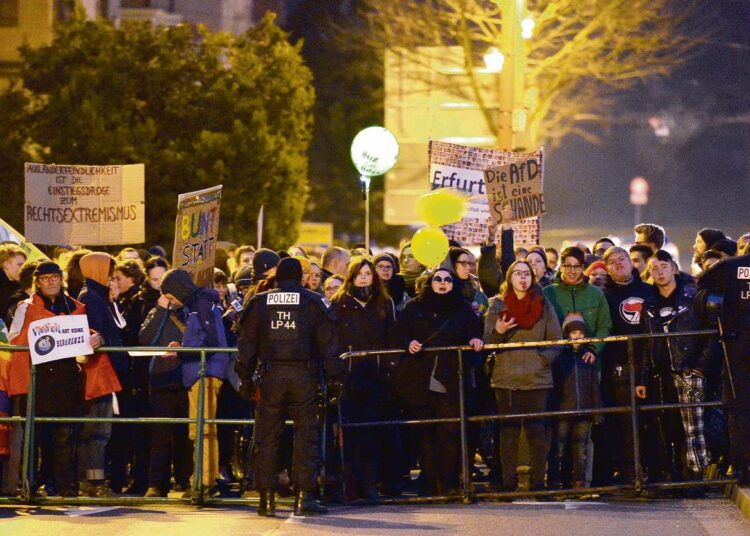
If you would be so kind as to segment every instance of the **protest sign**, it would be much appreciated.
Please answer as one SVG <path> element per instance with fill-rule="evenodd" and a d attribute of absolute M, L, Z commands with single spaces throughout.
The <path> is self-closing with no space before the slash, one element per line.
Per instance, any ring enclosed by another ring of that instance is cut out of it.
<path fill-rule="evenodd" d="M 89 355 L 94 352 L 90 344 L 90 334 L 88 322 L 86 315 L 62 315 L 40 319 L 29 323 L 28 338 L 32 364 L 36 365 L 82 355 Z"/>
<path fill-rule="evenodd" d="M 65 165 L 25 163 L 25 235 L 29 241 L 40 244 L 55 245 L 73 244 L 82 245 L 110 245 L 142 243 L 145 239 L 144 165 Z"/>
<path fill-rule="evenodd" d="M 466 212 L 462 220 L 442 227 L 448 237 L 465 245 L 477 245 L 486 241 L 488 230 L 488 219 L 492 217 L 487 196 L 488 188 L 485 178 L 485 170 L 496 169 L 511 163 L 521 164 L 533 159 L 539 162 L 540 176 L 543 150 L 529 153 L 510 152 L 484 147 L 472 147 L 431 140 L 429 146 L 430 173 L 429 178 L 431 189 L 446 187 L 453 188 L 470 196 Z M 539 244 L 540 234 L 540 217 L 531 217 L 512 222 L 515 244 Z M 496 238 L 499 242 L 501 230 L 499 226 Z"/>
<path fill-rule="evenodd" d="M 198 286 L 212 288 L 215 253 L 215 247 L 218 236 L 220 205 L 222 185 L 198 191 L 178 195 L 175 239 L 173 253 L 173 267 L 183 269 L 189 272 Z"/>
<path fill-rule="evenodd" d="M 504 207 L 509 206 L 513 209 L 514 217 L 508 221 L 516 221 L 532 217 L 540 216 L 545 213 L 545 207 L 543 195 L 542 174 L 541 162 L 536 159 L 530 159 L 524 162 L 517 163 L 513 162 L 493 169 L 484 170 L 484 176 L 490 212 L 498 224 L 507 223 L 503 221 L 502 211 Z"/>
<path fill-rule="evenodd" d="M 28 261 L 33 261 L 50 260 L 47 256 L 32 243 L 26 240 L 24 236 L 13 228 L 9 223 L 0 218 L 0 241 L 11 241 L 17 243 L 25 252 Z"/>

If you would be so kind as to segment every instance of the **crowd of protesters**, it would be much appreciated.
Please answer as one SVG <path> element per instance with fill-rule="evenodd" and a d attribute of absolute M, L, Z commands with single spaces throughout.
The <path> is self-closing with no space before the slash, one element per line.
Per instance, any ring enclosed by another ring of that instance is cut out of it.
<path fill-rule="evenodd" d="M 464 401 L 469 415 L 503 415 L 561 410 L 581 410 L 630 405 L 632 374 L 638 401 L 649 404 L 688 403 L 721 399 L 723 358 L 718 338 L 696 336 L 638 341 L 631 356 L 625 342 L 483 350 L 484 345 L 697 330 L 714 326 L 695 312 L 697 278 L 721 259 L 750 253 L 750 234 L 734 241 L 715 228 L 699 230 L 694 246 L 695 277 L 685 272 L 665 249 L 665 230 L 654 223 L 635 226 L 635 244 L 627 250 L 605 236 L 588 248 L 583 242 L 559 250 L 540 246 L 515 247 L 512 227 L 503 226 L 496 246 L 493 224 L 478 254 L 454 242 L 440 266 L 422 267 L 407 241 L 396 254 L 330 247 L 317 259 L 297 245 L 280 252 L 243 245 L 217 249 L 213 288 L 199 288 L 185 270 L 171 268 L 163 248 L 156 246 L 147 251 L 127 247 L 116 255 L 83 249 L 56 251 L 52 260 L 30 261 L 19 245 L 0 244 L 0 342 L 27 346 L 29 322 L 54 315 L 86 314 L 93 347 L 234 347 L 240 335 L 249 297 L 276 287 L 276 267 L 285 256 L 300 261 L 303 286 L 316 293 L 330 313 L 339 351 L 369 351 L 371 356 L 348 360 L 338 382 L 328 386 L 329 405 L 321 407 L 319 418 L 327 433 L 325 500 L 370 500 L 412 492 L 431 497 L 456 494 L 462 472 L 459 423 L 346 428 L 342 464 L 336 440 L 341 434 L 334 424 L 406 419 L 456 418 L 459 414 L 459 378 L 463 378 Z M 36 423 L 33 492 L 45 495 L 107 497 L 120 494 L 159 497 L 176 490 L 192 495 L 196 424 L 123 424 L 116 422 Z M 472 480 L 485 480 L 489 489 L 511 491 L 519 487 L 518 465 L 528 465 L 531 490 L 586 487 L 631 482 L 636 476 L 630 413 L 589 414 L 555 419 L 538 417 L 471 423 L 467 433 Z M 196 418 L 200 406 L 200 354 L 176 352 L 135 356 L 124 350 L 54 361 L 36 367 L 35 415 L 53 417 L 145 417 Z M 652 481 L 699 480 L 729 473 L 746 480 L 748 467 L 732 465 L 725 418 L 720 409 L 693 407 L 645 413 L 640 421 L 640 473 Z M 203 431 L 203 490 L 209 497 L 229 493 L 231 483 L 239 480 L 241 493 L 252 494 L 252 432 L 249 426 L 205 424 Z M 255 371 L 236 370 L 234 353 L 208 353 L 203 396 L 205 418 L 251 419 L 263 396 L 245 386 Z M 30 368 L 29 352 L 6 352 L 0 355 L 0 416 L 25 416 L 29 396 Z M 0 423 L 1 494 L 11 496 L 19 492 L 24 423 Z M 278 492 L 290 491 L 291 453 L 282 445 Z M 468 345 L 461 372 L 455 352 L 429 352 L 430 347 Z M 389 347 L 404 350 L 401 355 L 376 353 Z M 521 431 L 525 432 L 528 453 L 519 448 Z"/>

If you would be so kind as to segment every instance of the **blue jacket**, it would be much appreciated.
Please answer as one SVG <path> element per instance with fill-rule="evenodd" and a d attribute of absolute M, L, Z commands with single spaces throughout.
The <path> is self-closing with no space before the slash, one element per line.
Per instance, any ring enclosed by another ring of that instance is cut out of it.
<path fill-rule="evenodd" d="M 115 322 L 109 303 L 109 287 L 86 277 L 84 285 L 77 299 L 86 306 L 86 314 L 90 328 L 95 330 L 103 337 L 105 346 L 123 346 L 120 330 Z M 109 357 L 122 385 L 130 385 L 129 370 L 129 356 L 123 352 L 110 352 Z"/>

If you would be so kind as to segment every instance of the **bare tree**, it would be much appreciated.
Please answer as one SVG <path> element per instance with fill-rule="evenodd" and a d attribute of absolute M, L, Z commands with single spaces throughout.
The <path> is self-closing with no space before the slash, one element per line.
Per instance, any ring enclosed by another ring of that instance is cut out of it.
<path fill-rule="evenodd" d="M 534 88 L 528 119 L 545 143 L 554 144 L 567 134 L 577 134 L 593 141 L 592 134 L 582 127 L 585 122 L 604 122 L 610 112 L 612 91 L 630 88 L 640 81 L 668 74 L 685 60 L 707 36 L 711 12 L 697 0 L 526 0 L 526 14 L 535 24 L 531 37 L 522 43 L 525 88 Z M 501 47 L 511 22 L 504 20 L 507 5 L 518 0 L 366 0 L 363 15 L 368 30 L 356 38 L 378 48 L 387 48 L 413 59 L 420 56 L 423 47 L 459 46 L 463 49 L 466 77 L 454 90 L 459 94 L 469 92 L 481 108 L 489 130 L 497 136 L 499 128 L 498 114 L 485 105 L 477 72 L 483 54 L 492 47 Z"/>

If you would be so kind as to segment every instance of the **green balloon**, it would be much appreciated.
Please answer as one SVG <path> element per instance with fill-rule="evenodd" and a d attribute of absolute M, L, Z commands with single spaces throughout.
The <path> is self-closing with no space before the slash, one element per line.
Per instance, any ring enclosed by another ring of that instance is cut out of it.
<path fill-rule="evenodd" d="M 456 222 L 462 219 L 466 211 L 466 198 L 454 190 L 447 188 L 439 188 L 423 195 L 417 200 L 417 213 L 421 219 L 431 226 L 436 227 Z"/>
<path fill-rule="evenodd" d="M 414 235 L 411 242 L 412 252 L 415 258 L 423 265 L 427 267 L 431 267 L 439 264 L 446 258 L 449 248 L 448 238 L 442 230 L 436 227 L 427 226 L 418 230 Z"/>

